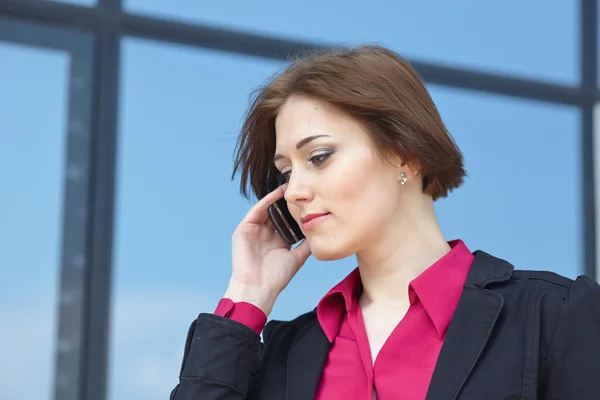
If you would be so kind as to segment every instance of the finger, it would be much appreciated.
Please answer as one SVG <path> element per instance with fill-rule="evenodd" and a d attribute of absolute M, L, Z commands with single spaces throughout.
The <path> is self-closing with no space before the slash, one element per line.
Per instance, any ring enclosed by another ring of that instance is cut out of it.
<path fill-rule="evenodd" d="M 257 223 L 264 224 L 268 219 L 268 215 L 267 211 L 269 206 L 284 196 L 287 185 L 285 184 L 276 189 L 269 193 L 257 202 L 248 212 L 242 221 L 246 223 Z"/>
<path fill-rule="evenodd" d="M 269 218 L 268 218 L 266 222 L 267 227 L 274 232 L 276 231 L 276 228 L 275 227 Z"/>
<path fill-rule="evenodd" d="M 305 239 L 297 246 L 291 250 L 295 257 L 297 261 L 297 270 L 299 270 L 306 261 L 311 254 L 311 251 L 309 243 L 307 239 Z"/>

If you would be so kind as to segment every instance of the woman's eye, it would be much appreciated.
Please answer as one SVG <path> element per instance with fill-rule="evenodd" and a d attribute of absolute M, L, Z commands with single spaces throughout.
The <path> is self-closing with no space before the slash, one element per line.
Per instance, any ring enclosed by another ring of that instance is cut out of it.
<path fill-rule="evenodd" d="M 326 152 L 328 153 L 321 153 L 313 156 L 309 158 L 309 163 L 310 161 L 313 165 L 318 166 L 324 162 L 329 158 L 332 153 L 330 152 Z"/>
<path fill-rule="evenodd" d="M 318 167 L 323 163 L 330 157 L 333 152 L 329 152 L 321 153 L 310 157 L 307 161 L 311 163 L 313 166 Z M 285 172 L 281 172 L 280 177 L 281 184 L 285 183 L 289 183 L 292 171 L 289 170 Z"/>

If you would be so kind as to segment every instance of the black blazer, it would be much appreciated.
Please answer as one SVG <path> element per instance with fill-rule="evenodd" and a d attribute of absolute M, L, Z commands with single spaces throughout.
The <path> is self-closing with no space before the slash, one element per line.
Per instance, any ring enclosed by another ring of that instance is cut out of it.
<path fill-rule="evenodd" d="M 464 399 L 477 400 L 514 399 L 579 400 L 600 400 L 600 286 L 590 278 L 580 277 L 574 281 L 550 272 L 518 271 L 511 264 L 478 250 L 446 335 L 432 378 L 426 400 Z M 200 314 L 189 330 L 178 384 L 171 394 L 171 400 L 247 399 L 252 400 L 305 400 L 314 398 L 330 345 L 316 318 L 316 313 L 312 311 L 289 322 L 270 321 L 263 330 L 264 346 L 254 331 L 236 322 L 209 314 Z"/>

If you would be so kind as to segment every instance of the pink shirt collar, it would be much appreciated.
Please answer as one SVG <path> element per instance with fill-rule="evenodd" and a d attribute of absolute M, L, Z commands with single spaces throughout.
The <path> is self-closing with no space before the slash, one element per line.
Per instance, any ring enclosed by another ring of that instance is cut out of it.
<path fill-rule="evenodd" d="M 409 284 L 408 292 L 411 305 L 420 302 L 433 322 L 439 337 L 444 337 L 456 308 L 474 256 L 461 239 L 448 242 L 452 249 L 417 277 Z M 358 304 L 358 298 L 362 289 L 359 271 L 357 267 L 345 278 L 335 286 L 322 298 L 317 307 L 317 316 L 320 324 L 329 341 L 333 342 L 339 330 L 341 322 L 345 312 L 353 310 Z"/>

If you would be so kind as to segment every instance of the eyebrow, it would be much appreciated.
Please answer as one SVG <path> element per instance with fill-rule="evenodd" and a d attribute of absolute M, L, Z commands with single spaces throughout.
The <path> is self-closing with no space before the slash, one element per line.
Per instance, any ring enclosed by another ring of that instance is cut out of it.
<path fill-rule="evenodd" d="M 319 135 L 315 135 L 309 136 L 297 142 L 296 146 L 295 146 L 297 150 L 301 149 L 304 146 L 314 140 L 318 138 L 325 137 L 330 137 L 330 135 L 320 134 Z M 275 154 L 273 161 L 274 162 L 278 161 L 278 160 L 283 158 L 285 157 L 281 154 Z"/>

